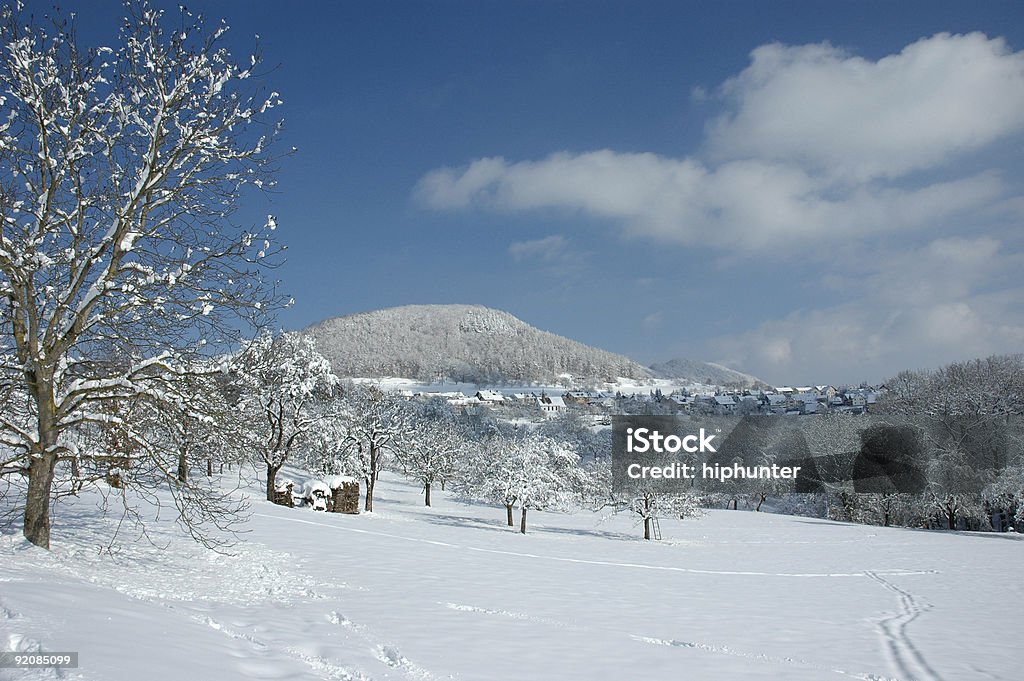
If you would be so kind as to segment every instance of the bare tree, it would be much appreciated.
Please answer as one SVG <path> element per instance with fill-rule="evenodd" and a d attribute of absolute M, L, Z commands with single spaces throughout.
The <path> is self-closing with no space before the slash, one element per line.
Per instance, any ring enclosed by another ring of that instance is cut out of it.
<path fill-rule="evenodd" d="M 227 26 L 222 23 L 210 31 L 185 9 L 173 23 L 143 2 L 130 4 L 117 44 L 87 49 L 79 44 L 73 23 L 56 19 L 38 26 L 16 6 L 0 9 L 0 96 L 6 113 L 0 125 L 0 297 L 3 307 L 0 340 L 0 389 L 25 408 L 0 414 L 0 444 L 15 453 L 2 470 L 28 476 L 24 500 L 24 535 L 37 546 L 50 546 L 50 503 L 59 458 L 66 453 L 72 430 L 107 421 L 102 404 L 121 401 L 161 402 L 170 393 L 183 357 L 230 345 L 265 324 L 281 300 L 273 285 L 264 279 L 265 266 L 274 264 L 273 218 L 258 230 L 237 228 L 229 219 L 246 186 L 270 187 L 273 160 L 268 151 L 279 127 L 263 119 L 280 101 L 276 93 L 263 93 L 250 79 L 261 60 L 257 52 L 238 65 L 221 42 Z"/>
<path fill-rule="evenodd" d="M 509 528 L 514 526 L 514 508 L 519 499 L 519 475 L 513 463 L 516 455 L 516 437 L 496 430 L 478 439 L 470 450 L 464 475 L 460 477 L 458 488 L 466 497 L 479 498 L 502 504 L 506 511 L 506 521 Z"/>
<path fill-rule="evenodd" d="M 326 359 L 316 351 L 315 342 L 311 337 L 295 333 L 288 333 L 275 337 L 264 335 L 249 343 L 232 362 L 240 387 L 239 410 L 247 416 L 247 428 L 236 437 L 247 439 L 262 464 L 266 465 L 266 498 L 273 501 L 277 474 L 299 447 L 308 444 L 314 430 L 325 418 L 325 412 L 317 406 L 317 402 L 326 402 L 333 394 L 338 381 Z"/>
<path fill-rule="evenodd" d="M 348 409 L 345 426 L 347 432 L 346 443 L 352 461 L 350 465 L 362 475 L 366 486 L 364 510 L 372 513 L 375 485 L 387 461 L 387 454 L 403 439 L 411 424 L 409 410 L 403 401 L 373 386 L 358 386 L 348 392 Z"/>
<path fill-rule="evenodd" d="M 529 510 L 564 509 L 583 499 L 592 481 L 581 466 L 579 454 L 566 444 L 540 434 L 527 432 L 508 435 L 496 434 L 481 443 L 474 453 L 476 458 L 473 474 L 465 482 L 468 493 L 475 497 L 504 504 L 507 512 L 507 525 L 514 526 L 513 510 L 516 503 L 520 505 L 520 533 L 527 533 L 527 515 Z"/>
<path fill-rule="evenodd" d="M 450 411 L 436 411 L 428 408 L 415 413 L 414 427 L 407 430 L 396 451 L 396 459 L 403 473 L 423 485 L 425 506 L 431 506 L 431 492 L 435 484 L 444 484 L 455 472 L 468 447 L 465 435 L 454 421 Z"/>

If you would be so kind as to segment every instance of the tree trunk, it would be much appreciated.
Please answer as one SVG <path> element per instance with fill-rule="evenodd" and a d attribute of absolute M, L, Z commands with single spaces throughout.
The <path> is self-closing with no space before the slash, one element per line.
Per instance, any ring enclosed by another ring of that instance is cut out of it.
<path fill-rule="evenodd" d="M 373 508 L 374 479 L 371 475 L 365 478 L 366 484 L 366 489 L 364 509 L 365 512 L 372 512 Z"/>
<path fill-rule="evenodd" d="M 23 534 L 33 544 L 46 549 L 50 549 L 50 502 L 51 490 L 57 458 L 52 452 L 37 457 L 33 457 L 29 469 L 29 480 L 25 506 Z"/>
<path fill-rule="evenodd" d="M 73 478 L 77 480 L 81 477 L 80 468 L 79 457 L 76 455 L 71 457 L 71 473 Z"/>
<path fill-rule="evenodd" d="M 208 477 L 212 477 L 213 473 L 213 468 L 212 459 L 208 457 L 207 462 L 207 475 Z"/>
<path fill-rule="evenodd" d="M 521 508 L 521 515 L 520 532 L 525 535 L 527 531 L 527 508 L 524 504 Z"/>
<path fill-rule="evenodd" d="M 39 438 L 38 451 L 34 452 L 29 468 L 29 479 L 25 504 L 23 534 L 31 543 L 46 549 L 50 549 L 50 508 L 52 485 L 58 457 L 54 451 L 58 435 L 56 426 L 55 405 L 51 383 L 47 381 L 40 381 L 36 384 L 35 398 L 38 414 L 37 418 Z"/>
<path fill-rule="evenodd" d="M 507 522 L 508 526 L 513 527 L 514 525 L 513 510 L 514 504 L 506 504 L 507 518 Z"/>
<path fill-rule="evenodd" d="M 366 479 L 366 494 L 364 511 L 368 512 L 372 512 L 373 508 L 373 497 L 374 489 L 378 474 L 378 469 L 377 471 L 379 453 L 378 452 L 378 446 L 371 440 L 370 447 L 369 474 Z"/>
<path fill-rule="evenodd" d="M 188 469 L 186 453 L 184 448 L 180 448 L 179 453 L 177 471 L 177 480 L 181 483 L 187 482 L 188 476 Z"/>
<path fill-rule="evenodd" d="M 431 483 L 426 483 L 424 487 L 425 491 L 425 506 L 430 507 L 431 505 Z"/>
<path fill-rule="evenodd" d="M 649 517 L 645 517 L 643 521 L 644 527 L 644 540 L 651 540 L 651 520 Z"/>
<path fill-rule="evenodd" d="M 267 465 L 267 500 L 273 502 L 276 483 L 276 476 L 281 466 L 276 466 L 269 463 Z"/>
<path fill-rule="evenodd" d="M 766 499 L 766 494 L 764 493 L 760 493 L 759 496 L 759 500 L 757 505 L 755 511 L 759 513 L 761 506 Z"/>

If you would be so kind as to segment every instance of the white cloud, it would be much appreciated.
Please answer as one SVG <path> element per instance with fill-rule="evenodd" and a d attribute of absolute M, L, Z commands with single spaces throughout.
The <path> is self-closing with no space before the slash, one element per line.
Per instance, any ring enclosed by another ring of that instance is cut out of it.
<path fill-rule="evenodd" d="M 1024 346 L 1024 291 L 1017 282 L 1000 286 L 1003 274 L 1021 268 L 1020 256 L 1000 253 L 1001 243 L 989 237 L 938 239 L 918 249 L 881 258 L 871 264 L 869 271 L 847 279 L 859 295 L 849 302 L 823 308 L 797 311 L 779 319 L 766 321 L 748 332 L 707 341 L 707 352 L 717 352 L 757 376 L 780 382 L 881 380 L 899 369 L 934 366 L 960 359 L 1002 353 Z M 856 366 L 857 376 L 848 374 Z"/>
<path fill-rule="evenodd" d="M 752 160 L 728 162 L 712 170 L 693 158 L 676 160 L 649 153 L 620 153 L 602 150 L 579 154 L 557 153 L 539 161 L 510 163 L 501 158 L 480 159 L 463 168 L 438 168 L 421 179 L 417 190 L 422 199 L 434 207 L 453 208 L 479 207 L 506 211 L 548 209 L 575 211 L 620 223 L 629 234 L 683 244 L 699 244 L 743 250 L 791 247 L 792 242 L 810 237 L 821 239 L 859 238 L 868 233 L 919 228 L 967 210 L 979 208 L 998 198 L 1005 189 L 998 175 L 990 173 L 908 189 L 867 185 L 844 190 L 793 165 Z"/>
<path fill-rule="evenodd" d="M 706 141 L 713 163 L 695 157 L 671 158 L 652 153 L 620 153 L 606 149 L 582 153 L 559 152 L 539 160 L 511 162 L 501 157 L 480 158 L 460 168 L 438 168 L 424 175 L 415 192 L 426 205 L 443 210 L 474 208 L 504 211 L 551 209 L 578 212 L 619 225 L 628 233 L 662 241 L 752 251 L 772 247 L 793 248 L 793 243 L 847 238 L 937 225 L 965 211 L 977 211 L 993 203 L 1013 200 L 998 172 L 961 176 L 950 160 L 1024 131 L 1024 53 L 1010 51 L 1003 40 L 974 33 L 967 35 L 939 34 L 908 45 L 900 52 L 872 62 L 826 44 L 798 46 L 766 45 L 753 50 L 749 67 L 717 88 L 729 111 L 709 123 Z M 926 181 L 892 183 L 893 179 L 919 169 L 944 172 Z"/>
<path fill-rule="evenodd" d="M 707 131 L 709 148 L 718 159 L 753 158 L 801 163 L 832 175 L 860 181 L 878 177 L 897 177 L 912 171 L 940 166 L 958 154 L 977 150 L 1024 129 L 1024 52 L 1012 52 L 1002 38 L 989 39 L 984 34 L 952 35 L 944 33 L 909 44 L 900 52 L 873 62 L 827 44 L 792 46 L 772 44 L 759 47 L 751 53 L 751 63 L 742 73 L 726 81 L 719 91 L 733 109 L 710 123 Z"/>
<path fill-rule="evenodd" d="M 550 263 L 559 260 L 566 255 L 568 247 L 568 240 L 560 235 L 553 235 L 539 239 L 511 243 L 508 249 L 509 253 L 516 261 L 531 260 L 539 260 Z"/>
<path fill-rule="evenodd" d="M 501 178 L 507 167 L 502 158 L 479 159 L 457 177 L 445 171 L 432 171 L 419 181 L 416 192 L 425 203 L 434 208 L 441 209 L 463 208 L 475 200 L 479 200 L 486 191 L 487 187 Z"/>
<path fill-rule="evenodd" d="M 664 312 L 659 310 L 645 316 L 641 321 L 643 327 L 648 330 L 655 330 L 661 327 L 664 322 Z"/>

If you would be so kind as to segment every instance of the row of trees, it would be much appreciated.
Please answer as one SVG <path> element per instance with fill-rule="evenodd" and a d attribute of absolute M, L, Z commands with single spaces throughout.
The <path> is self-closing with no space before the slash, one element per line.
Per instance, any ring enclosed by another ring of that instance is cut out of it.
<path fill-rule="evenodd" d="M 920 421 L 923 444 L 935 454 L 923 469 L 924 487 L 917 495 L 882 494 L 859 502 L 851 513 L 853 518 L 879 519 L 882 524 L 898 524 L 980 529 L 1011 523 L 1024 527 L 1024 355 L 1005 355 L 948 364 L 935 370 L 905 371 L 886 381 L 886 391 L 876 411 L 881 414 L 894 414 L 912 417 Z"/>
<path fill-rule="evenodd" d="M 1019 354 L 949 364 L 934 370 L 906 371 L 886 381 L 882 396 L 869 417 L 805 417 L 796 422 L 799 439 L 770 448 L 805 467 L 798 481 L 790 486 L 780 485 L 766 493 L 775 496 L 791 492 L 803 493 L 782 499 L 780 509 L 870 524 L 982 530 L 1024 526 L 1024 360 Z M 732 485 L 732 493 L 764 498 L 757 482 Z M 737 497 L 718 493 L 711 503 L 737 505 Z"/>
<path fill-rule="evenodd" d="M 610 494 L 610 443 L 606 433 L 596 433 L 571 414 L 533 428 L 516 427 L 485 415 L 466 416 L 458 414 L 443 400 L 409 401 L 372 387 L 348 384 L 324 399 L 306 402 L 290 421 L 308 423 L 314 418 L 317 424 L 297 440 L 303 447 L 294 462 L 320 475 L 344 474 L 360 478 L 365 486 L 365 510 L 372 512 L 375 486 L 380 473 L 387 468 L 416 481 L 423 489 L 425 505 L 431 506 L 434 487 L 452 487 L 461 497 L 492 503 L 504 508 L 508 526 L 515 526 L 515 508 L 519 508 L 519 532 L 527 533 L 529 510 L 565 510 L 581 506 L 631 512 L 643 525 L 645 538 L 651 538 L 651 524 L 655 517 L 685 517 L 698 512 L 695 495 L 656 495 L 642 486 L 626 494 Z M 283 449 L 272 459 L 277 468 L 290 457 Z M 268 468 L 268 499 L 272 493 L 275 469 Z M 287 394 L 298 393 L 301 378 Z M 289 441 L 275 435 L 272 442 Z M 311 365 L 319 361 L 305 358 Z"/>

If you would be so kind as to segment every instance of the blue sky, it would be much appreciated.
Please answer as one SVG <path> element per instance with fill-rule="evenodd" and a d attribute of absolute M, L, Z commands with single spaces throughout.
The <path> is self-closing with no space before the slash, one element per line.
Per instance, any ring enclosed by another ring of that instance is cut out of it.
<path fill-rule="evenodd" d="M 1024 4 L 1017 2 L 465 2 L 188 2 L 189 9 L 228 21 L 237 55 L 246 55 L 257 33 L 270 71 L 265 80 L 284 99 L 285 144 L 299 150 L 282 162 L 276 195 L 250 198 L 239 217 L 254 222 L 275 213 L 290 259 L 277 273 L 297 303 L 280 317 L 284 328 L 298 328 L 331 316 L 412 303 L 477 303 L 509 311 L 533 325 L 650 363 L 680 357 L 723 362 L 776 383 L 879 381 L 901 369 L 1024 349 L 1024 176 Z M 81 34 L 112 42 L 120 6 L 110 2 L 81 4 Z"/>

